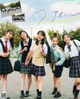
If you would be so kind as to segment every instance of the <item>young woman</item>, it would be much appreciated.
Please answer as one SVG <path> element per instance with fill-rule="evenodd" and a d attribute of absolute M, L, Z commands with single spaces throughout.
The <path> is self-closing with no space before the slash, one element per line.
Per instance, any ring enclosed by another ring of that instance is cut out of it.
<path fill-rule="evenodd" d="M 32 77 L 30 72 L 31 60 L 30 63 L 29 62 L 28 67 L 26 67 L 24 63 L 25 63 L 26 57 L 30 49 L 30 48 L 32 41 L 32 40 L 28 35 L 26 31 L 22 30 L 21 32 L 20 30 L 20 36 L 22 40 L 19 45 L 20 54 L 22 54 L 21 61 L 22 65 L 20 71 L 21 75 L 22 73 L 21 84 L 21 94 L 20 98 L 24 98 L 22 97 L 26 96 L 24 97 L 28 97 L 29 96 L 29 92 L 32 81 Z M 27 73 L 28 79 L 28 83 L 27 87 L 28 87 L 26 92 L 24 96 L 24 89 L 24 88 L 26 76 Z"/>
<path fill-rule="evenodd" d="M 50 47 L 52 58 L 54 61 L 54 70 L 52 70 L 53 74 L 53 76 L 54 88 L 52 93 L 54 96 L 54 98 L 57 98 L 61 97 L 60 86 L 61 88 L 60 82 L 60 78 L 62 74 L 63 68 L 63 66 L 62 66 L 65 60 L 65 55 L 64 54 L 61 50 L 61 49 L 58 45 L 58 38 L 56 34 L 55 33 L 53 37 L 52 38 L 52 42 L 50 39 L 48 33 L 46 33 L 47 42 L 48 42 Z M 48 31 L 47 30 L 47 32 L 48 32 Z"/>
<path fill-rule="evenodd" d="M 70 40 L 70 37 L 69 34 L 64 34 L 62 37 L 65 43 L 66 43 L 66 46 L 65 46 L 65 52 L 67 56 L 71 58 L 71 66 L 70 67 L 69 75 L 71 78 L 75 78 L 75 83 L 73 87 L 73 94 L 74 94 L 74 99 L 77 99 L 79 93 L 79 90 L 80 90 L 80 56 L 79 56 L 79 50 L 78 49 L 80 45 L 80 41 L 77 40 L 74 40 L 74 42 L 72 40 Z M 74 43 L 75 42 L 75 44 Z M 78 48 L 77 47 L 78 46 Z M 76 45 L 75 45 L 76 44 Z M 76 45 L 77 45 L 77 46 Z"/>
<path fill-rule="evenodd" d="M 45 76 L 45 72 L 44 65 L 45 59 L 47 52 L 47 47 L 45 43 L 44 42 L 45 36 L 45 32 L 43 31 L 39 31 L 37 34 L 37 38 L 35 42 L 33 42 L 31 47 L 30 50 L 30 51 L 25 63 L 27 67 L 27 63 L 28 64 L 30 58 L 32 57 L 30 56 L 31 54 L 33 58 L 32 59 L 31 74 L 35 76 L 35 82 L 37 94 L 37 97 L 34 99 L 42 99 L 41 95 L 42 97 L 42 77 Z"/>
<path fill-rule="evenodd" d="M 3 81 L 2 88 L 2 93 L 5 93 L 3 94 L 7 93 L 7 75 L 13 72 L 13 69 L 11 63 L 9 59 L 10 52 L 10 48 L 14 49 L 12 48 L 14 48 L 13 39 L 14 31 L 11 29 L 10 28 L 2 38 L 0 38 L 0 77 L 1 77 Z"/>

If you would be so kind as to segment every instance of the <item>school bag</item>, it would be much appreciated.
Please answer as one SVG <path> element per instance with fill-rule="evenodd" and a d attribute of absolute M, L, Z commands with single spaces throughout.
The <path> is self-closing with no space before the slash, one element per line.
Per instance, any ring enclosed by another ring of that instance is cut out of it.
<path fill-rule="evenodd" d="M 46 64 L 53 62 L 51 60 L 51 53 L 50 48 L 47 42 L 46 46 L 47 44 L 48 51 L 46 57 Z"/>

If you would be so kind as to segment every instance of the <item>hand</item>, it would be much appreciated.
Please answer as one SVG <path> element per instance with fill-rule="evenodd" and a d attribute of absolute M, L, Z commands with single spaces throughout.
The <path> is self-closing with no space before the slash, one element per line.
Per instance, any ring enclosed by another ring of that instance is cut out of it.
<path fill-rule="evenodd" d="M 30 61 L 26 61 L 25 64 L 25 66 L 28 66 L 29 62 Z"/>
<path fill-rule="evenodd" d="M 10 53 L 8 52 L 0 55 L 3 57 L 8 57 Z"/>
<path fill-rule="evenodd" d="M 23 47 L 25 48 L 22 50 L 27 51 L 27 47 Z"/>
<path fill-rule="evenodd" d="M 48 29 L 46 29 L 45 33 L 49 33 L 50 30 Z"/>

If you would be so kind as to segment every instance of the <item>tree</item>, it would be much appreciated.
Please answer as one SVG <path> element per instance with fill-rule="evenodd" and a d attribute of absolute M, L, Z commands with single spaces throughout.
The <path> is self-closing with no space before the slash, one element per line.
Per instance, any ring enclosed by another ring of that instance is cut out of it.
<path fill-rule="evenodd" d="M 4 4 L 0 4 L 0 9 L 1 9 L 5 8 Z"/>

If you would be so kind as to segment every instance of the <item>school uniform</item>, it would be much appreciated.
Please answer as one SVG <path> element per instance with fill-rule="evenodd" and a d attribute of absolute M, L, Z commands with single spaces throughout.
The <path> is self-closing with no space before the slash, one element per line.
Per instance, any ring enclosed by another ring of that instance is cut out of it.
<path fill-rule="evenodd" d="M 61 51 L 59 46 L 57 44 L 54 48 L 53 46 L 50 47 L 53 58 L 55 66 L 55 68 L 56 69 L 52 70 L 54 74 L 57 78 L 60 77 L 61 77 L 63 69 L 63 64 L 65 60 L 65 56 L 62 51 Z"/>
<path fill-rule="evenodd" d="M 13 71 L 12 65 L 10 60 L 9 57 L 4 57 L 0 56 L 0 75 L 3 75 L 12 73 Z M 0 39 L 0 54 L 4 54 L 6 51 L 6 46 L 5 48 L 6 45 L 4 37 L 3 37 L 1 38 Z M 10 42 L 8 39 L 7 44 L 7 50 L 10 51 L 10 46 L 11 48 Z"/>
<path fill-rule="evenodd" d="M 20 73 L 30 74 L 31 64 L 31 60 L 30 62 L 27 67 L 26 65 L 25 67 L 25 61 L 29 51 L 30 51 L 30 47 L 32 42 L 32 39 L 28 38 L 30 39 L 27 39 L 27 42 L 21 41 L 19 45 L 19 50 L 21 50 L 25 48 L 23 47 L 27 47 L 27 51 L 25 51 L 22 53 L 21 62 L 22 65 L 21 66 Z"/>
<path fill-rule="evenodd" d="M 61 50 L 59 46 L 57 45 L 54 47 L 51 42 L 50 38 L 48 34 L 46 34 L 47 41 L 50 47 L 51 55 L 53 61 L 54 59 L 54 62 L 55 66 L 53 71 L 52 69 L 52 71 L 57 78 L 60 77 L 61 77 L 63 69 L 63 64 L 65 60 L 65 56 L 63 52 Z"/>
<path fill-rule="evenodd" d="M 33 51 L 33 55 L 31 69 L 31 74 L 33 74 L 35 76 L 45 76 L 46 73 L 45 72 L 44 66 L 45 58 L 46 57 L 42 56 L 41 52 L 38 46 L 38 44 L 37 46 L 34 40 L 30 49 L 30 51 Z M 47 48 L 46 44 L 43 44 L 42 47 L 43 52 L 46 54 L 47 54 Z"/>
<path fill-rule="evenodd" d="M 80 60 L 79 51 L 78 50 L 80 49 L 78 49 L 77 48 L 73 42 L 72 40 L 70 40 L 70 44 L 65 46 L 65 49 L 64 49 L 67 56 L 70 56 L 71 60 L 71 64 L 69 72 L 69 76 L 73 78 L 75 78 L 80 77 Z M 78 47 L 79 48 L 80 44 L 80 41 L 76 40 L 73 41 L 75 42 Z"/>

